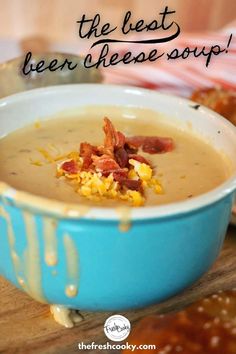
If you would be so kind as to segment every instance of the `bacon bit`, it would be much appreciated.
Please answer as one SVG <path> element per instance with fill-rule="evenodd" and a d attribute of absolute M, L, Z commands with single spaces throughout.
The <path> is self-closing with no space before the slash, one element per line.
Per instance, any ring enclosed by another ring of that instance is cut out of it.
<path fill-rule="evenodd" d="M 96 155 L 98 156 L 107 155 L 111 157 L 111 158 L 115 158 L 114 157 L 113 151 L 109 148 L 107 148 L 102 145 L 101 145 L 97 147 L 97 153 Z"/>
<path fill-rule="evenodd" d="M 114 153 L 115 159 L 121 168 L 123 168 L 127 166 L 129 158 L 128 154 L 124 148 L 125 147 L 118 147 L 120 148 L 116 148 Z"/>
<path fill-rule="evenodd" d="M 146 138 L 145 136 L 132 136 L 134 137 L 130 137 L 126 138 L 126 143 L 131 149 L 134 148 L 138 149 L 139 148 L 143 145 Z"/>
<path fill-rule="evenodd" d="M 92 145 L 88 143 L 85 142 L 80 144 L 80 155 L 83 159 L 83 164 L 82 169 L 84 170 L 88 170 L 93 162 L 92 157 L 93 154 L 96 154 L 97 150 L 97 148 Z"/>
<path fill-rule="evenodd" d="M 112 174 L 114 181 L 119 182 L 121 185 L 123 181 L 128 178 L 128 173 L 127 169 L 118 169 L 116 170 L 110 170 L 102 172 L 103 176 L 107 177 L 111 174 Z"/>
<path fill-rule="evenodd" d="M 142 150 L 150 154 L 163 153 L 172 151 L 174 147 L 173 140 L 174 139 L 168 138 L 162 138 L 154 137 L 152 138 L 146 138 L 145 142 L 143 145 Z"/>
<path fill-rule="evenodd" d="M 104 147 L 112 151 L 113 152 L 114 147 L 116 144 L 116 132 L 114 127 L 110 120 L 106 117 L 104 119 L 104 125 L 103 129 L 105 134 L 104 145 Z"/>
<path fill-rule="evenodd" d="M 126 143 L 130 146 L 135 148 L 139 148 L 142 147 L 142 150 L 150 154 L 163 153 L 171 151 L 174 149 L 173 139 L 169 138 L 151 137 L 139 136 L 135 136 L 133 137 L 126 138 Z"/>
<path fill-rule="evenodd" d="M 126 139 L 124 135 L 120 132 L 115 130 L 114 126 L 113 125 L 110 120 L 106 117 L 104 119 L 104 125 L 103 129 L 105 134 L 104 146 L 105 148 L 110 150 L 113 154 L 115 146 L 116 147 L 123 147 L 125 143 Z"/>
<path fill-rule="evenodd" d="M 149 161 L 142 156 L 137 154 L 129 154 L 129 159 L 133 159 L 141 163 L 144 163 L 150 166 L 151 165 Z"/>
<path fill-rule="evenodd" d="M 130 154 L 136 154 L 138 152 L 138 148 L 133 147 L 127 143 L 125 143 L 124 147 L 127 153 Z M 127 141 L 127 138 L 126 139 Z"/>
<path fill-rule="evenodd" d="M 107 155 L 103 155 L 100 157 L 93 155 L 92 157 L 93 163 L 97 171 L 104 172 L 108 171 L 113 170 L 113 171 L 120 170 L 120 167 L 116 161 L 109 156 Z"/>
<path fill-rule="evenodd" d="M 62 164 L 61 169 L 62 169 L 68 173 L 73 174 L 74 174 L 78 173 L 79 169 L 77 162 L 74 160 L 69 160 L 71 161 L 67 161 Z"/>
<path fill-rule="evenodd" d="M 126 179 L 122 181 L 122 185 L 126 187 L 131 190 L 135 190 L 141 192 L 143 192 L 142 184 L 141 180 L 134 180 Z"/>
<path fill-rule="evenodd" d="M 116 143 L 116 147 L 124 147 L 126 139 L 125 135 L 119 131 L 117 131 L 117 138 L 116 136 L 117 140 Z"/>

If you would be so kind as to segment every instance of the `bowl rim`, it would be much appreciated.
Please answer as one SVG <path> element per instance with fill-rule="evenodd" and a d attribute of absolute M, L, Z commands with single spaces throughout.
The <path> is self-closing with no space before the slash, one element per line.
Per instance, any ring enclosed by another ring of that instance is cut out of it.
<path fill-rule="evenodd" d="M 86 206 L 82 204 L 68 203 L 36 195 L 20 190 L 14 188 L 0 180 L 0 200 L 2 199 L 3 203 L 13 205 L 36 213 L 49 215 L 61 219 L 76 219 L 81 218 L 90 220 L 113 221 L 121 220 L 122 215 L 125 220 L 128 214 L 131 220 L 137 220 L 160 219 L 172 216 L 173 217 L 182 214 L 190 213 L 211 205 L 219 201 L 232 193 L 236 190 L 236 171 L 232 176 L 215 188 L 207 192 L 193 198 L 186 200 L 155 206 L 147 206 L 135 208 L 128 206 L 119 206 L 115 208 Z M 29 97 L 36 94 L 42 93 L 46 94 L 56 90 L 69 90 L 79 86 L 100 87 L 115 89 L 120 91 L 129 90 L 149 94 L 154 94 L 170 99 L 178 99 L 181 103 L 189 105 L 197 103 L 188 99 L 168 94 L 164 94 L 153 90 L 130 86 L 101 84 L 75 84 L 45 87 L 22 92 L 0 99 L 0 107 L 8 104 L 15 103 L 25 97 Z M 233 130 L 236 138 L 236 129 L 234 125 L 220 115 L 202 105 L 198 111 L 210 115 L 212 119 L 217 120 L 221 119 L 221 126 Z"/>

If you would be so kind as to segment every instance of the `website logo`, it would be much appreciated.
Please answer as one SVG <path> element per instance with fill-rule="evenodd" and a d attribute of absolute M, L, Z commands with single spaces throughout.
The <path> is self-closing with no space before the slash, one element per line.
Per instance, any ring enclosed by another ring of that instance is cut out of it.
<path fill-rule="evenodd" d="M 113 315 L 107 319 L 104 325 L 104 332 L 107 337 L 108 338 L 113 341 L 118 341 L 116 342 L 122 341 L 128 337 L 130 333 L 131 327 L 131 325 L 129 321 L 126 317 L 119 315 Z"/>

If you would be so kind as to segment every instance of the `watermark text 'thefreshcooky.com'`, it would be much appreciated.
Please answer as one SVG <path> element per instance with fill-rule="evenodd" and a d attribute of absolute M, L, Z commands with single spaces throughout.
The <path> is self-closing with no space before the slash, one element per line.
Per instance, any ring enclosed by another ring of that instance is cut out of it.
<path fill-rule="evenodd" d="M 109 342 L 107 342 L 103 344 L 96 344 L 95 342 L 87 343 L 81 342 L 79 343 L 78 344 L 78 350 L 126 350 L 124 349 L 129 350 L 133 352 L 136 350 L 153 350 L 157 349 L 156 346 L 157 345 L 149 344 L 139 344 L 141 345 L 129 344 L 128 342 L 121 344 L 116 344 L 118 343 L 112 344 Z"/>

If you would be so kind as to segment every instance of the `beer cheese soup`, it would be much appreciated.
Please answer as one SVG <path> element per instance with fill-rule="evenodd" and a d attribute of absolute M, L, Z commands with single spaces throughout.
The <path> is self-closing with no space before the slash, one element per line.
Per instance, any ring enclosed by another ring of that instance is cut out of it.
<path fill-rule="evenodd" d="M 114 108 L 108 106 L 84 108 L 75 115 L 71 115 L 40 121 L 9 134 L 0 140 L 0 180 L 5 182 L 17 189 L 45 197 L 66 202 L 102 206 L 132 205 L 136 207 L 146 205 L 157 205 L 185 200 L 209 191 L 223 182 L 229 177 L 231 170 L 229 162 L 207 142 L 194 135 L 190 127 L 180 128 L 176 125 L 169 125 L 156 113 L 147 110 Z"/>

